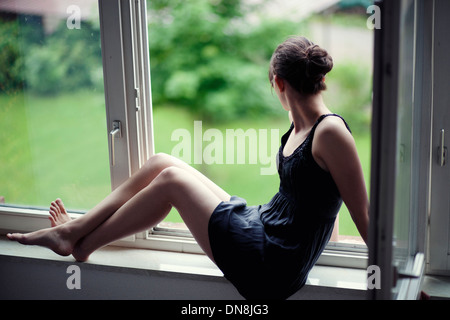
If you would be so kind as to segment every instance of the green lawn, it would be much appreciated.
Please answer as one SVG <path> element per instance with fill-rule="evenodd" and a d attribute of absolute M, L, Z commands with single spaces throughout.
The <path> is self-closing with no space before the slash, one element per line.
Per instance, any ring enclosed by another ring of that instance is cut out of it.
<path fill-rule="evenodd" d="M 69 208 L 81 210 L 89 209 L 110 192 L 108 154 L 103 93 L 78 92 L 54 97 L 36 97 L 20 94 L 13 96 L 0 96 L 0 195 L 5 197 L 6 203 L 46 207 L 57 197 L 61 197 Z M 278 189 L 278 175 L 261 175 L 261 164 L 248 164 L 248 158 L 245 164 L 234 164 L 194 165 L 229 193 L 245 198 L 250 205 L 262 204 L 268 201 Z M 200 119 L 180 109 L 171 107 L 158 107 L 154 111 L 155 148 L 157 152 L 171 153 L 179 141 L 171 141 L 171 135 L 176 129 L 184 128 L 193 133 L 194 121 Z M 279 138 L 289 128 L 287 117 L 275 118 L 244 119 L 218 125 L 210 125 L 203 123 L 203 133 L 210 127 L 216 128 L 225 133 L 227 129 L 255 129 L 258 133 L 260 129 L 279 129 Z M 370 168 L 370 133 L 358 134 L 355 138 L 368 184 Z M 347 235 L 358 235 L 347 211 L 344 207 L 340 215 L 340 233 Z M 181 218 L 173 211 L 168 218 L 171 222 L 180 222 Z M 203 142 L 203 148 L 207 146 L 210 142 Z M 279 139 L 276 143 L 278 149 Z"/>
<path fill-rule="evenodd" d="M 0 143 L 1 147 L 0 158 L 0 196 L 4 196 L 7 203 L 47 207 L 57 197 L 61 197 L 70 208 L 85 210 L 91 207 L 110 192 L 109 172 L 104 99 L 102 93 L 96 94 L 80 92 L 53 97 L 36 97 L 20 94 L 12 97 L 0 96 Z"/>

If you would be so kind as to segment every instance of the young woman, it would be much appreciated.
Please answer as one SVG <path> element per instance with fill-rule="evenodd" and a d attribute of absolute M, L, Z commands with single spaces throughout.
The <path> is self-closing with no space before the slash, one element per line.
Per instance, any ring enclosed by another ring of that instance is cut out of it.
<path fill-rule="evenodd" d="M 8 238 L 24 244 L 44 246 L 63 256 L 72 254 L 77 261 L 86 261 L 91 253 L 113 241 L 150 228 L 162 221 L 172 207 L 176 208 L 202 249 L 218 266 L 246 299 L 285 299 L 297 291 L 305 284 L 308 274 L 330 238 L 336 216 L 344 200 L 362 237 L 367 243 L 368 217 L 368 200 L 362 170 L 352 136 L 344 120 L 330 111 L 324 103 L 321 93 L 325 88 L 325 75 L 332 69 L 333 63 L 327 52 L 304 37 L 292 37 L 277 47 L 270 62 L 269 79 L 284 109 L 288 111 L 291 124 L 290 128 L 282 138 L 278 158 L 278 170 L 280 178 L 279 192 L 266 204 L 258 206 L 247 206 L 245 200 L 228 194 L 202 174 L 183 162 L 166 154 L 156 154 L 136 173 L 89 212 L 74 221 L 70 219 L 60 198 L 52 203 L 50 209 L 52 227 L 27 234 L 7 234 Z"/>

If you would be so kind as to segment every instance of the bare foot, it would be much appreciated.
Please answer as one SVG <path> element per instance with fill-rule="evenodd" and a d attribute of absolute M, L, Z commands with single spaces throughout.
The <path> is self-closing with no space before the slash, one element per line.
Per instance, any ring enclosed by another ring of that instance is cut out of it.
<path fill-rule="evenodd" d="M 88 250 L 87 248 L 84 248 L 84 242 L 82 238 L 81 240 L 77 242 L 73 249 L 72 256 L 79 262 L 83 262 L 87 261 L 89 257 L 92 252 L 92 250 Z"/>
<path fill-rule="evenodd" d="M 19 243 L 27 245 L 36 245 L 46 247 L 50 249 L 56 253 L 62 256 L 67 256 L 71 254 L 73 250 L 76 240 L 71 238 L 71 233 L 67 227 L 63 225 L 50 228 L 44 229 L 29 233 L 24 234 L 18 233 L 8 233 L 7 236 L 10 240 L 19 242 Z"/>
<path fill-rule="evenodd" d="M 51 222 L 51 226 L 53 227 L 64 224 L 65 223 L 71 221 L 71 219 L 64 206 L 63 202 L 59 198 L 54 201 L 51 204 L 49 211 L 50 215 L 49 219 Z"/>
<path fill-rule="evenodd" d="M 36 245 L 46 247 L 52 250 L 56 253 L 62 256 L 67 256 L 72 254 L 75 259 L 80 262 L 86 261 L 92 252 L 83 246 L 83 241 L 76 237 L 71 231 L 72 228 L 66 223 L 72 221 L 72 220 L 66 210 L 62 200 L 59 198 L 52 202 L 49 211 L 50 215 L 49 219 L 51 222 L 51 228 L 48 228 L 25 234 L 17 233 L 8 233 L 7 238 L 25 245 Z"/>

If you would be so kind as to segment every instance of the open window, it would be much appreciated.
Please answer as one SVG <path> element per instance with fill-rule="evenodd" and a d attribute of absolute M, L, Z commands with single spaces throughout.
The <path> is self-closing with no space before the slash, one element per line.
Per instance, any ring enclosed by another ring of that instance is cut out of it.
<path fill-rule="evenodd" d="M 287 116 L 280 117 L 282 111 L 276 96 L 271 93 L 267 75 L 268 62 L 275 47 L 288 35 L 296 33 L 305 34 L 326 48 L 333 47 L 331 54 L 336 56 L 335 69 L 328 77 L 329 101 L 342 101 L 335 94 L 341 90 L 346 97 L 345 105 L 335 111 L 348 118 L 356 114 L 352 108 L 357 100 L 362 116 L 349 123 L 358 123 L 363 134 L 357 139 L 366 169 L 366 179 L 370 179 L 370 132 L 372 33 L 366 27 L 366 11 L 348 20 L 362 32 L 347 31 L 347 19 L 329 13 L 337 9 L 303 1 L 298 7 L 285 7 L 283 13 L 269 4 L 262 9 L 263 0 L 239 9 L 231 1 L 227 7 L 216 1 L 199 4 L 188 1 L 183 2 L 190 10 L 182 9 L 177 1 L 112 0 L 86 1 L 90 6 L 59 0 L 54 15 L 45 16 L 47 6 L 28 8 L 30 1 L 15 1 L 9 10 L 1 4 L 2 12 L 16 12 L 7 19 L 17 20 L 18 28 L 8 40 L 25 45 L 32 41 L 37 47 L 19 52 L 19 59 L 29 60 L 30 71 L 40 65 L 32 62 L 40 62 L 47 72 L 61 72 L 58 77 L 39 80 L 40 70 L 32 74 L 37 86 L 46 87 L 48 79 L 53 79 L 53 91 L 27 94 L 33 87 L 28 85 L 8 95 L 0 95 L 0 99 L 8 99 L 5 120 L 7 130 L 0 130 L 2 139 L 11 140 L 16 128 L 25 139 L 26 148 L 18 146 L 7 155 L 0 154 L 6 164 L 1 185 L 16 184 L 19 195 L 14 198 L 0 190 L 5 202 L 0 208 L 0 230 L 31 231 L 49 226 L 46 218 L 49 202 L 60 196 L 74 217 L 85 212 L 130 176 L 155 152 L 175 153 L 214 179 L 230 193 L 241 194 L 252 204 L 259 204 L 269 200 L 278 189 L 275 159 L 281 136 L 289 127 Z M 179 251 L 202 252 L 186 230 L 180 231 L 178 214 L 174 211 L 165 223 L 146 232 L 124 239 L 123 245 Z M 341 212 L 339 228 L 344 239 L 352 238 L 350 242 L 334 241 L 328 248 L 333 251 L 323 263 L 348 266 L 350 258 L 356 258 L 350 266 L 365 267 L 367 251 L 364 245 L 353 241 L 358 235 L 348 213 Z M 347 41 L 335 48 L 333 23 L 338 23 L 336 31 L 341 40 L 356 35 L 359 45 L 364 38 L 364 53 L 350 50 L 341 52 L 342 47 L 351 48 Z M 49 194 L 37 202 L 17 200 L 25 191 L 22 187 L 32 187 L 36 192 Z M 62 121 L 56 126 L 43 126 L 49 117 L 63 119 L 51 108 L 68 114 L 74 124 L 66 127 Z M 49 149 L 32 155 L 36 165 L 26 155 L 49 136 L 58 141 L 58 145 L 50 144 Z M 255 118 L 263 112 L 266 116 L 249 124 L 245 119 L 233 123 L 216 121 L 244 115 Z M 285 12 L 318 12 L 310 21 L 312 28 L 298 21 L 305 19 Z M 21 119 L 14 119 L 8 111 L 26 96 Z M 42 178 L 42 182 L 36 186 L 18 179 L 29 171 Z M 351 51 L 351 60 L 363 56 L 364 67 L 356 68 L 337 56 L 346 56 Z M 87 78 L 76 91 L 74 84 L 64 84 L 67 79 L 73 80 L 75 74 Z M 232 142 L 233 150 L 213 149 L 220 137 L 224 143 Z M 193 116 L 184 109 L 175 106 L 175 102 L 189 104 L 197 113 Z M 191 29 L 179 26 L 176 34 L 170 27 L 178 26 L 179 19 L 186 19 Z M 185 55 L 172 56 L 171 64 L 179 67 L 167 71 L 169 56 L 175 50 Z M 101 175 L 101 192 L 97 192 L 91 179 Z M 55 60 L 52 46 L 66 50 Z M 183 46 L 187 38 L 200 50 L 192 54 L 193 47 Z M 245 182 L 240 178 L 244 175 L 256 178 Z M 41 38 L 25 32 L 42 32 Z M 177 47 L 167 40 L 175 36 Z M 63 85 L 70 88 L 71 93 L 63 92 Z M 189 63 L 197 65 L 198 69 L 190 70 Z M 217 32 L 218 40 L 207 38 Z M 263 20 L 268 22 L 263 25 L 256 23 Z M 70 110 L 71 106 L 84 109 Z M 70 198 L 79 202 L 72 205 Z M 63 172 L 72 174 L 63 178 Z M 28 118 L 34 114 L 41 118 Z M 93 96 L 93 103 L 86 100 Z M 272 19 L 264 19 L 269 13 Z M 64 157 L 72 163 L 64 163 Z M 52 176 L 56 184 L 48 180 Z M 84 182 L 78 186 L 74 181 Z"/>
<path fill-rule="evenodd" d="M 433 25 L 436 12 L 435 1 L 409 0 L 385 1 L 377 3 L 381 8 L 382 28 L 376 31 L 376 37 L 373 134 L 371 205 L 370 255 L 369 264 L 380 267 L 381 273 L 379 288 L 369 291 L 371 297 L 378 299 L 416 299 L 419 293 L 421 280 L 425 270 L 427 222 L 429 212 L 431 183 L 430 170 L 432 164 L 436 159 L 436 153 L 432 145 L 432 130 L 433 101 L 440 98 L 433 95 Z"/>

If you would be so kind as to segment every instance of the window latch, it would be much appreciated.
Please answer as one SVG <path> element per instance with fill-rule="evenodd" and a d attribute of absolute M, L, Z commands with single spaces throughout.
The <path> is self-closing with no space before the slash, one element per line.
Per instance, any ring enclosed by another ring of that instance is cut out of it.
<path fill-rule="evenodd" d="M 111 163 L 111 167 L 115 165 L 115 140 L 116 138 L 120 138 L 122 137 L 122 133 L 121 122 L 118 120 L 114 120 L 112 126 L 112 130 L 109 135 L 110 139 L 111 151 L 111 155 L 110 159 Z"/>
<path fill-rule="evenodd" d="M 139 88 L 135 88 L 134 90 L 135 98 L 136 111 L 139 111 L 140 109 L 140 92 Z"/>
<path fill-rule="evenodd" d="M 440 145 L 438 148 L 438 158 L 439 164 L 441 167 L 445 166 L 446 162 L 447 154 L 447 148 L 445 145 L 445 130 L 443 129 L 441 129 L 440 134 Z"/>

